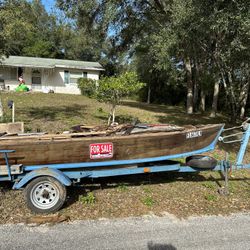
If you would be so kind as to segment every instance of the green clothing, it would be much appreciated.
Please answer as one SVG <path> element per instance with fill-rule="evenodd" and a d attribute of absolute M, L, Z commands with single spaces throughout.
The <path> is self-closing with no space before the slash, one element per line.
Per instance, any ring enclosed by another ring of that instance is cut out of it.
<path fill-rule="evenodd" d="M 15 90 L 17 92 L 25 92 L 29 91 L 29 88 L 23 83 L 19 85 Z"/>

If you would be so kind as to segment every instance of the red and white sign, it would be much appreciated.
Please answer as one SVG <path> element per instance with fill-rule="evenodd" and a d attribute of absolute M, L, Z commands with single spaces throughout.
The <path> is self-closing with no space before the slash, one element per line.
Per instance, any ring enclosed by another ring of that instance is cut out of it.
<path fill-rule="evenodd" d="M 112 158 L 113 156 L 113 143 L 97 143 L 95 144 L 91 144 L 89 145 L 90 155 L 90 159 L 99 159 Z"/>

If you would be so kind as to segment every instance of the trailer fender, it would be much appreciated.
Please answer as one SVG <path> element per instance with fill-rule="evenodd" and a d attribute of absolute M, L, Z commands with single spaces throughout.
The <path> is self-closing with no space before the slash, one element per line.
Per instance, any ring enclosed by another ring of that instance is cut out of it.
<path fill-rule="evenodd" d="M 61 183 L 66 186 L 70 186 L 72 183 L 68 176 L 65 175 L 62 171 L 55 169 L 46 168 L 42 168 L 42 169 L 35 170 L 30 172 L 23 177 L 19 182 L 17 182 L 13 185 L 13 189 L 19 189 L 23 187 L 29 182 L 35 178 L 37 177 L 44 176 L 48 176 L 53 177 L 59 181 Z"/>

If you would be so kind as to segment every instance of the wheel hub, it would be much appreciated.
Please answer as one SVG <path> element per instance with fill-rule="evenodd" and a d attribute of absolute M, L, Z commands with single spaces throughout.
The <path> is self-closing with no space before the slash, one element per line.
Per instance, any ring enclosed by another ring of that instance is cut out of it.
<path fill-rule="evenodd" d="M 37 208 L 42 209 L 48 209 L 52 207 L 56 204 L 59 199 L 59 191 L 55 184 L 48 182 L 41 182 L 34 186 L 31 192 L 31 197 L 30 197 L 32 202 Z"/>

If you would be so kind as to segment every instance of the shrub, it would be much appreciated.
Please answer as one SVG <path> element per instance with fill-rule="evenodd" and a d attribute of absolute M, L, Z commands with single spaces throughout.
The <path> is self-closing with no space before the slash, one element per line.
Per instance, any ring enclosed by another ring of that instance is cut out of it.
<path fill-rule="evenodd" d="M 96 88 L 96 81 L 92 79 L 84 78 L 79 78 L 77 82 L 78 86 L 78 87 L 80 90 L 82 95 L 88 96 L 89 97 L 93 97 L 95 96 Z"/>
<path fill-rule="evenodd" d="M 95 196 L 93 192 L 88 192 L 86 196 L 79 196 L 79 201 L 84 204 L 93 204 L 97 201 L 96 200 Z"/>

